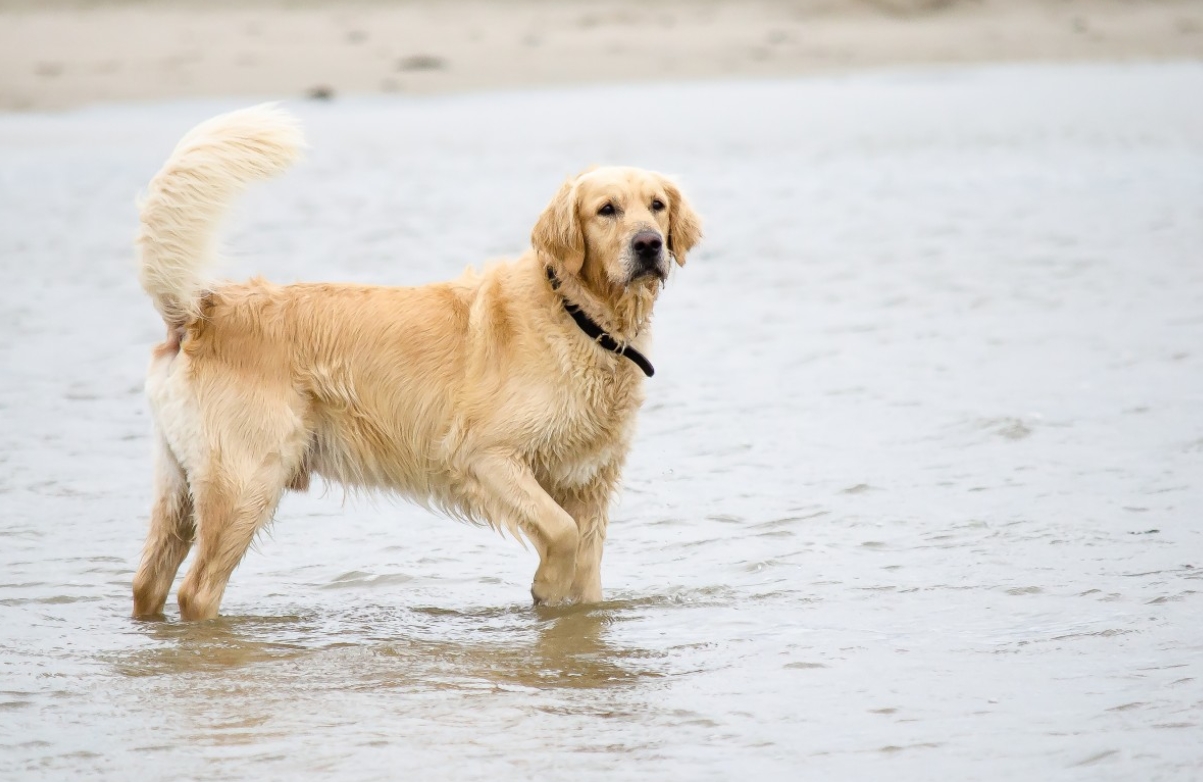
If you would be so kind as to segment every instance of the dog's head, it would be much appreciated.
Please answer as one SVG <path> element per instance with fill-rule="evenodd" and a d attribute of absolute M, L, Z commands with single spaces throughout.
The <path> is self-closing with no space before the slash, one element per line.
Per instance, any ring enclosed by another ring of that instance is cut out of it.
<path fill-rule="evenodd" d="M 538 220 L 532 234 L 532 245 L 557 273 L 577 276 L 587 287 L 606 298 L 620 297 L 632 288 L 656 288 L 668 277 L 670 258 L 683 267 L 688 252 L 701 237 L 701 222 L 674 182 L 659 173 L 628 167 L 595 168 L 565 182 Z"/>

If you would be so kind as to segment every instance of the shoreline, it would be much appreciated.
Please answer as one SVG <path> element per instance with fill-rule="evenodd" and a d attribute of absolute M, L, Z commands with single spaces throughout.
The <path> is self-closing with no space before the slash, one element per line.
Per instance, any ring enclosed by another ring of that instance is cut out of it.
<path fill-rule="evenodd" d="M 634 0 L 614 0 L 602 8 L 583 0 L 472 0 L 340 3 L 269 0 L 242 3 L 178 0 L 149 7 L 132 2 L 0 0 L 0 111 L 50 111 L 97 104 L 246 96 L 288 99 L 400 93 L 422 95 L 585 85 L 798 77 L 892 67 L 1031 62 L 1097 62 L 1203 60 L 1203 3 L 1180 0 L 1150 0 L 1144 3 L 1098 0 L 1086 4 L 1036 0 L 887 0 L 667 0 L 650 11 Z"/>

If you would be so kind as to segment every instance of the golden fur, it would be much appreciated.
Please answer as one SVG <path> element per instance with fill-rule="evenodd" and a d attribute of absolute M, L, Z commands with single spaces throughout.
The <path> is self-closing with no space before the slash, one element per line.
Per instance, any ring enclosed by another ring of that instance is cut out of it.
<path fill-rule="evenodd" d="M 395 492 L 450 514 L 529 538 L 540 559 L 531 590 L 536 602 L 601 600 L 600 566 L 610 504 L 628 451 L 645 378 L 634 364 L 590 341 L 563 309 L 561 296 L 575 303 L 621 343 L 646 349 L 651 311 L 672 259 L 681 265 L 700 235 L 699 221 L 674 184 L 660 174 L 629 168 L 597 168 L 565 182 L 531 232 L 533 248 L 519 258 L 443 283 L 413 288 L 334 284 L 216 283 L 209 278 L 216 228 L 230 201 L 247 183 L 283 170 L 296 158 L 302 141 L 294 120 L 274 108 L 260 107 L 216 117 L 188 133 L 148 188 L 138 240 L 143 285 L 166 321 L 169 338 L 154 351 L 146 384 L 157 432 L 154 507 L 142 561 L 134 581 L 134 616 L 160 616 L 175 573 L 195 540 L 199 551 L 178 592 L 183 619 L 216 617 L 227 581 L 256 534 L 271 518 L 284 489 L 307 489 L 312 473 L 346 486 Z M 655 253 L 632 244 L 637 236 L 656 237 Z M 559 293 L 547 282 L 547 266 L 563 281 Z"/>

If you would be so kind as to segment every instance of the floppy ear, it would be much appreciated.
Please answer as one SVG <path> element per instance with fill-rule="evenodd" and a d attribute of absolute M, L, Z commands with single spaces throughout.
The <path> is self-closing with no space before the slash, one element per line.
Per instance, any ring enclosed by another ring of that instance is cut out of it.
<path fill-rule="evenodd" d="M 666 178 L 664 184 L 669 201 L 669 228 L 667 246 L 679 266 L 684 266 L 687 252 L 702 238 L 700 218 L 684 197 L 676 184 Z"/>
<path fill-rule="evenodd" d="M 569 274 L 579 274 L 584 261 L 585 251 L 584 238 L 577 213 L 575 178 L 566 181 L 539 217 L 531 235 L 532 247 L 552 261 L 558 261 Z"/>

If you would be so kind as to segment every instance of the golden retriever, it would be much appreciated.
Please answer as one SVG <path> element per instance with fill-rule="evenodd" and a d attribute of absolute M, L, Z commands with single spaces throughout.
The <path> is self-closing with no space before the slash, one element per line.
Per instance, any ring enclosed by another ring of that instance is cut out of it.
<path fill-rule="evenodd" d="M 231 200 L 250 182 L 282 172 L 297 158 L 303 141 L 295 119 L 267 105 L 219 116 L 188 132 L 151 182 L 141 206 L 138 245 L 141 282 L 167 325 L 167 340 L 153 350 L 146 387 L 156 429 L 155 495 L 148 537 L 133 587 L 135 617 L 161 617 L 171 582 L 195 540 L 198 553 L 177 594 L 185 621 L 216 617 L 228 580 L 258 531 L 269 522 L 285 489 L 306 490 L 313 474 L 348 487 L 392 491 L 456 517 L 529 538 L 540 557 L 531 590 L 535 603 L 601 600 L 600 568 L 610 501 L 619 481 L 641 402 L 651 314 L 672 260 L 681 265 L 700 236 L 700 221 L 673 182 L 658 173 L 629 168 L 596 168 L 565 182 L 535 223 L 531 249 L 518 259 L 423 288 L 341 284 L 217 283 L 212 278 L 216 229 Z"/>

